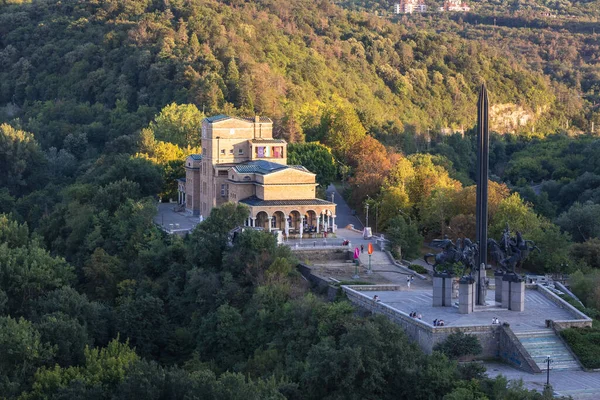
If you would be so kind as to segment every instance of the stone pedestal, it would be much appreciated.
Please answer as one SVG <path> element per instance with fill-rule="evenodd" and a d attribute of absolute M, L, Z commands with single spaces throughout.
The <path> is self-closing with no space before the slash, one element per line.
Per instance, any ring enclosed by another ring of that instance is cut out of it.
<path fill-rule="evenodd" d="M 502 284 L 502 307 L 514 311 L 524 311 L 525 291 L 525 282 L 515 274 L 508 274 L 503 277 Z"/>
<path fill-rule="evenodd" d="M 452 306 L 452 282 L 453 278 L 452 275 L 448 274 L 435 273 L 433 277 L 433 307 L 440 307 L 444 306 L 448 307 Z"/>
<path fill-rule="evenodd" d="M 459 314 L 469 314 L 474 311 L 475 299 L 475 291 L 474 293 L 475 285 L 473 279 L 468 277 L 463 277 L 459 283 Z"/>
<path fill-rule="evenodd" d="M 495 302 L 500 303 L 502 303 L 502 292 L 503 282 L 502 280 L 504 276 L 504 273 L 500 271 L 496 271 L 494 274 L 495 278 Z"/>

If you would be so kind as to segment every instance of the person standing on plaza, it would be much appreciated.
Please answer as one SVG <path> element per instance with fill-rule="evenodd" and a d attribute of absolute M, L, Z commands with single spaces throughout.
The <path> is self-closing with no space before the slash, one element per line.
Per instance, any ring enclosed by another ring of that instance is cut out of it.
<path fill-rule="evenodd" d="M 361 255 L 364 251 L 364 245 L 361 244 L 360 250 L 361 248 Z"/>
<path fill-rule="evenodd" d="M 407 278 L 407 285 L 409 289 L 411 284 L 411 279 L 408 275 Z"/>

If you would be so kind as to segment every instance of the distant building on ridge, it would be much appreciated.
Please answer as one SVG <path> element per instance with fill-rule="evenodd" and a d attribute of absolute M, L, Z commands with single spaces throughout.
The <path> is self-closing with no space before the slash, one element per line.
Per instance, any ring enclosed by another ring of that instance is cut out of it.
<path fill-rule="evenodd" d="M 438 8 L 440 12 L 468 12 L 472 9 L 470 7 L 465 1 L 461 0 L 445 0 L 442 7 Z"/>
<path fill-rule="evenodd" d="M 400 0 L 400 2 L 394 5 L 394 10 L 395 14 L 411 14 L 415 12 L 422 13 L 427 12 L 427 7 L 424 2 L 424 0 Z"/>

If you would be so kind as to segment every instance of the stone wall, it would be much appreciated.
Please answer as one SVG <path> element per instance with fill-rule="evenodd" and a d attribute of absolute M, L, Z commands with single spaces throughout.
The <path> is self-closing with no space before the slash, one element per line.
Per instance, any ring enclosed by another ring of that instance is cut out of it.
<path fill-rule="evenodd" d="M 381 314 L 402 327 L 410 339 L 417 343 L 422 350 L 429 354 L 433 351 L 433 347 L 438 343 L 442 342 L 451 334 L 459 332 L 475 335 L 479 340 L 483 349 L 483 353 L 477 357 L 483 359 L 494 358 L 498 356 L 499 331 L 499 326 L 494 326 L 452 327 L 448 326 L 440 327 L 434 327 L 420 320 L 411 317 L 405 313 L 380 302 L 376 302 L 368 295 L 361 293 L 362 291 L 379 290 L 387 290 L 380 286 L 366 286 L 354 287 L 344 286 L 342 287 L 350 302 L 361 308 L 369 311 L 373 313 Z"/>
<path fill-rule="evenodd" d="M 503 324 L 499 329 L 498 334 L 499 341 L 498 342 L 498 357 L 509 364 L 515 367 L 530 373 L 540 373 L 541 371 L 522 344 L 509 327 Z"/>
<path fill-rule="evenodd" d="M 592 319 L 552 292 L 542 285 L 536 285 L 537 290 L 548 299 L 560 307 L 569 311 L 573 315 L 573 319 L 569 320 L 564 320 L 552 321 L 552 325 L 556 331 L 561 331 L 560 330 L 572 327 L 592 327 Z"/>
<path fill-rule="evenodd" d="M 297 265 L 297 269 L 302 275 L 311 285 L 314 290 L 321 294 L 326 296 L 329 301 L 333 301 L 336 297 L 339 290 L 339 288 L 330 284 L 332 283 L 327 279 L 317 276 L 313 274 L 310 267 L 302 263 Z"/>
<path fill-rule="evenodd" d="M 324 263 L 334 261 L 343 261 L 352 260 L 351 254 L 346 245 L 342 247 L 338 247 L 327 249 L 307 249 L 301 248 L 297 249 L 291 248 L 294 250 L 294 254 L 300 262 Z M 317 240 L 317 245 L 320 243 Z"/>

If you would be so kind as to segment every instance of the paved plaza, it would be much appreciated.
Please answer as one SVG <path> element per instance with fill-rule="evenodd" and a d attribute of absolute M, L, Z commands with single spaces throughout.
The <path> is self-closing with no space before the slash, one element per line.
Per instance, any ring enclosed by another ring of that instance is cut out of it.
<path fill-rule="evenodd" d="M 193 230 L 200 221 L 198 217 L 194 217 L 184 211 L 179 213 L 175 211 L 177 204 L 173 203 L 158 203 L 158 212 L 154 218 L 154 223 L 169 233 L 185 233 Z"/>
<path fill-rule="evenodd" d="M 568 320 L 573 319 L 573 315 L 565 309 L 561 308 L 546 298 L 536 290 L 525 290 L 525 312 L 516 312 L 494 306 L 494 291 L 489 290 L 486 299 L 491 306 L 477 307 L 475 312 L 470 314 L 459 314 L 458 307 L 432 307 L 432 288 L 431 283 L 422 283 L 428 287 L 422 289 L 418 287 L 412 288 L 401 286 L 401 290 L 395 291 L 377 291 L 369 292 L 369 295 L 378 295 L 382 302 L 396 309 L 406 313 L 415 311 L 423 315 L 423 321 L 431 325 L 434 319 L 443 319 L 446 326 L 455 326 L 459 327 L 489 325 L 494 317 L 498 317 L 502 323 L 507 321 L 514 332 L 545 328 L 545 319 L 562 320 Z"/>

